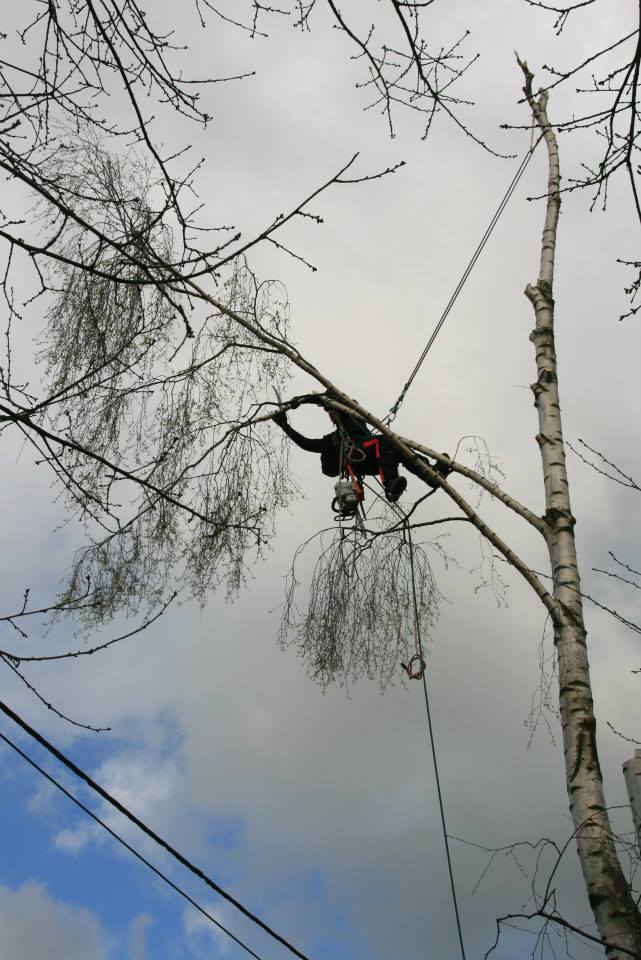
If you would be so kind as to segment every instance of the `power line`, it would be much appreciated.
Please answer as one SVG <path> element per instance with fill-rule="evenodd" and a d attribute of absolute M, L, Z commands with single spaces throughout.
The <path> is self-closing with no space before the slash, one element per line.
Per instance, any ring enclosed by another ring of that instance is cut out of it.
<path fill-rule="evenodd" d="M 85 813 L 97 823 L 119 843 L 166 883 L 197 910 L 221 930 L 237 944 L 256 960 L 263 959 L 214 917 L 188 894 L 134 848 L 122 837 L 112 829 L 89 808 L 79 800 L 59 782 L 24 752 L 4 734 L 0 730 L 0 738 L 19 755 Z"/>
<path fill-rule="evenodd" d="M 244 915 L 301 960 L 309 960 L 309 958 L 247 908 L 142 821 L 109 793 L 73 762 L 5 704 L 0 700 L 0 710 L 92 789 L 191 872 L 222 897 L 229 902 Z"/>
<path fill-rule="evenodd" d="M 494 229 L 501 215 L 518 184 L 541 138 L 542 134 L 534 144 L 529 147 L 475 251 L 471 258 L 426 345 L 396 401 L 391 408 L 385 419 L 388 424 L 393 421 L 411 385 L 460 293 Z"/>

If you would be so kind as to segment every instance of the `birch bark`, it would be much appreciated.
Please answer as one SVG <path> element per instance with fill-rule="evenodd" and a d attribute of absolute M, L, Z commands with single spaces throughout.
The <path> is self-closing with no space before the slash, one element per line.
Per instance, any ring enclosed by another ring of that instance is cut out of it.
<path fill-rule="evenodd" d="M 525 292 L 534 307 L 535 325 L 530 337 L 536 352 L 537 381 L 532 385 L 539 422 L 537 441 L 540 447 L 545 489 L 544 536 L 548 547 L 557 609 L 554 618 L 554 632 L 559 671 L 560 699 L 567 789 L 579 856 L 592 910 L 608 960 L 623 960 L 630 957 L 641 958 L 641 916 L 621 867 L 610 825 L 596 743 L 596 726 L 591 689 L 586 630 L 584 625 L 574 530 L 575 521 L 571 509 L 562 430 L 554 333 L 554 309 L 553 288 L 557 227 L 561 203 L 559 158 L 556 138 L 547 115 L 547 94 L 544 90 L 535 97 L 532 91 L 532 76 L 526 64 L 520 63 L 526 78 L 524 91 L 545 141 L 548 155 L 548 181 L 547 204 L 542 240 L 539 276 L 536 283 L 528 285 Z"/>

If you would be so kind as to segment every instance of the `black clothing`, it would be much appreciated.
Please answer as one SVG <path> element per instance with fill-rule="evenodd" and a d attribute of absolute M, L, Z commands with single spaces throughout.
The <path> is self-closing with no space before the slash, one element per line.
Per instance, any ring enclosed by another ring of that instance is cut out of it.
<path fill-rule="evenodd" d="M 273 418 L 291 440 L 304 450 L 320 454 L 322 474 L 333 477 L 338 476 L 350 466 L 357 476 L 380 476 L 386 491 L 387 498 L 395 502 L 405 489 L 404 478 L 400 478 L 398 472 L 399 461 L 410 472 L 426 482 L 418 467 L 401 457 L 389 438 L 380 435 L 373 438 L 363 420 L 349 415 L 340 414 L 340 428 L 320 438 L 307 438 L 290 426 L 284 413 Z M 439 463 L 434 464 L 417 454 L 417 458 L 445 476 L 450 472 L 447 465 Z M 428 482 L 431 487 L 437 486 Z"/>
<path fill-rule="evenodd" d="M 398 476 L 398 455 L 386 437 L 376 437 L 380 456 L 379 460 L 374 443 L 363 450 L 362 443 L 372 439 L 369 433 L 360 428 L 358 434 L 353 430 L 344 435 L 338 430 L 317 439 L 307 438 L 291 427 L 287 421 L 280 421 L 279 424 L 287 435 L 301 448 L 309 452 L 319 453 L 321 458 L 321 467 L 323 474 L 333 477 L 340 475 L 348 463 L 357 475 L 375 476 L 382 472 L 384 478 L 389 479 Z M 341 464 L 341 445 L 343 460 Z"/>
<path fill-rule="evenodd" d="M 341 473 L 340 452 L 341 441 L 337 430 L 318 439 L 306 437 L 291 427 L 285 418 L 279 419 L 273 418 L 294 443 L 302 449 L 308 452 L 320 453 L 321 459 L 321 469 L 324 474 L 330 476 L 337 476 Z"/>

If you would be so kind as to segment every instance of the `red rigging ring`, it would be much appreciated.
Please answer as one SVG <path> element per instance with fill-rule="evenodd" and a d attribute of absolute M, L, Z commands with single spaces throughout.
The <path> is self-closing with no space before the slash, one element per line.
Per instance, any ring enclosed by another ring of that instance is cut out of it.
<path fill-rule="evenodd" d="M 426 663 L 420 654 L 416 653 L 408 662 L 407 664 L 401 664 L 406 673 L 407 677 L 411 679 L 422 679 L 426 668 Z"/>

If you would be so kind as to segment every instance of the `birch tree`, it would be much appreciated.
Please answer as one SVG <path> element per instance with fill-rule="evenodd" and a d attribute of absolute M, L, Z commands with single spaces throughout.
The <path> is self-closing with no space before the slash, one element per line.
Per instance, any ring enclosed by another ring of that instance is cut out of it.
<path fill-rule="evenodd" d="M 537 283 L 526 286 L 526 295 L 533 305 L 535 325 L 531 335 L 536 354 L 537 376 L 533 389 L 539 422 L 538 443 L 541 451 L 546 509 L 542 531 L 548 549 L 553 580 L 554 613 L 553 622 L 559 669 L 560 706 L 566 769 L 566 782 L 580 859 L 589 899 L 607 956 L 638 955 L 641 951 L 641 917 L 618 860 L 605 799 L 595 737 L 596 723 L 593 707 L 579 574 L 564 449 L 554 336 L 554 276 L 556 237 L 560 205 L 560 171 L 557 141 L 548 119 L 546 92 L 535 98 L 532 89 L 532 75 L 523 63 L 526 79 L 525 94 L 545 139 L 549 158 L 548 197 Z"/>

